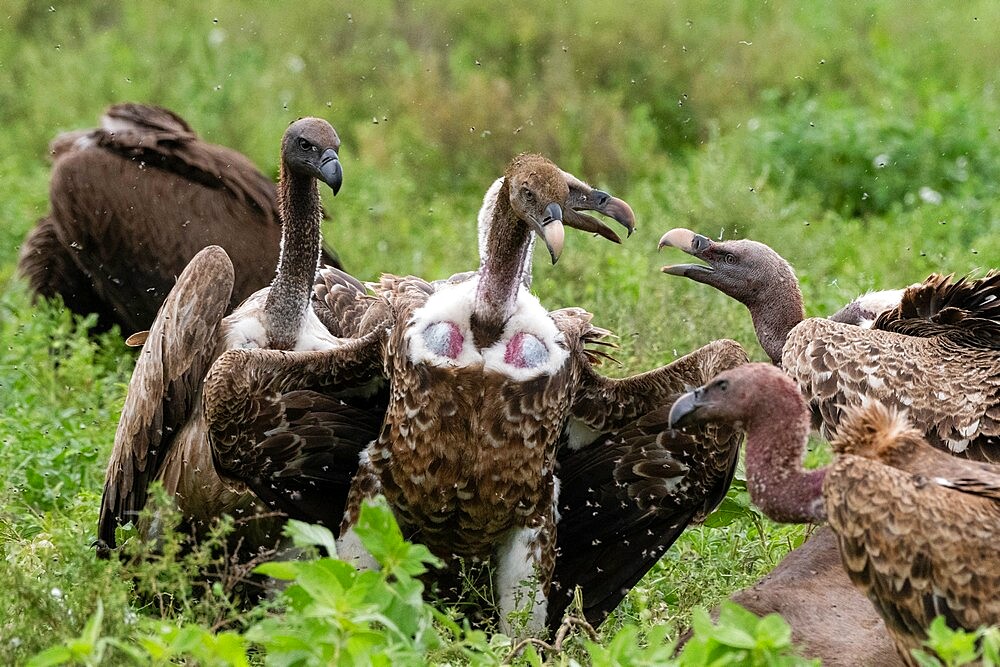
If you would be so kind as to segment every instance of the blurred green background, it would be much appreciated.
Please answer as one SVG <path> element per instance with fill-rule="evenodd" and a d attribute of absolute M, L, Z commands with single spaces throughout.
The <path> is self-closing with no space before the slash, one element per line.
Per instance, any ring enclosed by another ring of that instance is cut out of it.
<path fill-rule="evenodd" d="M 548 307 L 583 306 L 621 336 L 618 375 L 646 370 L 717 337 L 734 337 L 762 361 L 745 309 L 706 287 L 658 274 L 660 264 L 684 261 L 679 251 L 654 252 L 661 233 L 681 225 L 714 237 L 751 237 L 770 244 L 797 268 L 809 314 L 828 314 L 863 291 L 907 285 L 934 271 L 962 273 L 996 265 L 1000 250 L 1000 39 L 1000 4 L 993 2 L 630 2 L 388 2 L 40 2 L 5 0 L 0 10 L 0 459 L 0 556 L 15 595 L 0 599 L 0 637 L 42 621 L 24 613 L 52 586 L 76 590 L 79 611 L 74 619 L 45 620 L 49 635 L 11 653 L 14 659 L 77 630 L 99 596 L 117 588 L 88 553 L 105 466 L 133 358 L 113 335 L 94 340 L 58 306 L 33 308 L 14 270 L 20 240 L 47 207 L 47 144 L 58 132 L 94 126 L 106 105 L 127 100 L 161 104 L 181 114 L 205 139 L 244 151 L 267 173 L 276 176 L 279 138 L 291 119 L 317 114 L 330 120 L 343 137 L 344 189 L 336 199 L 325 195 L 331 218 L 324 232 L 351 272 L 366 280 L 388 271 L 438 278 L 476 266 L 475 217 L 483 192 L 515 153 L 541 151 L 569 171 L 630 201 L 638 217 L 638 231 L 620 247 L 573 233 L 556 268 L 538 254 L 535 289 Z M 620 621 L 683 623 L 692 604 L 708 605 L 767 570 L 803 532 L 776 528 L 748 509 L 724 527 L 691 530 L 623 607 Z M 55 535 L 62 567 L 49 567 L 36 550 Z"/>

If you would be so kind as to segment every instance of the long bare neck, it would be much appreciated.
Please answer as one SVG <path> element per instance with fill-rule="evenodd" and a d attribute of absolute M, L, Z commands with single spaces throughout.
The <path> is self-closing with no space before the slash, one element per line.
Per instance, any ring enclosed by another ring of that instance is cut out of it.
<path fill-rule="evenodd" d="M 471 321 L 475 345 L 480 348 L 487 347 L 500 338 L 506 322 L 513 312 L 525 265 L 531 245 L 531 232 L 517 217 L 511 206 L 508 187 L 505 182 L 498 195 L 493 216 L 486 237 L 485 248 Z"/>
<path fill-rule="evenodd" d="M 309 303 L 320 254 L 320 223 L 322 214 L 318 186 L 313 177 L 292 172 L 282 162 L 278 194 L 279 213 L 282 219 L 282 241 L 277 273 L 267 297 L 265 308 L 265 327 L 269 346 L 275 349 L 293 349 L 299 336 Z"/>
<path fill-rule="evenodd" d="M 787 523 L 820 522 L 825 519 L 822 496 L 822 485 L 826 469 L 807 471 L 802 468 L 801 460 L 809 432 L 809 414 L 802 398 L 795 389 L 767 395 L 766 405 L 755 411 L 752 421 L 747 425 L 746 456 L 747 485 L 754 503 L 773 520 Z"/>
<path fill-rule="evenodd" d="M 782 351 L 790 331 L 803 320 L 805 316 L 801 292 L 796 280 L 792 278 L 777 282 L 767 291 L 754 295 L 753 301 L 745 302 L 751 314 L 758 341 L 773 363 L 780 366 Z"/>

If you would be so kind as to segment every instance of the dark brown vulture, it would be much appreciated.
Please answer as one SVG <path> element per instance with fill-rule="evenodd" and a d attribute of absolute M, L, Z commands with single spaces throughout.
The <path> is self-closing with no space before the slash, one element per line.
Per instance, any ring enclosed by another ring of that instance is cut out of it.
<path fill-rule="evenodd" d="M 458 557 L 493 561 L 501 628 L 512 633 L 508 613 L 521 609 L 529 621 L 517 634 L 557 626 L 577 584 L 581 585 L 586 618 L 598 624 L 691 521 L 711 510 L 724 496 L 735 467 L 741 434 L 726 427 L 683 436 L 666 430 L 669 408 L 675 396 L 719 370 L 746 362 L 745 352 L 733 341 L 718 341 L 654 371 L 619 380 L 605 378 L 595 371 L 608 332 L 591 324 L 591 314 L 576 307 L 547 312 L 525 286 L 527 254 L 535 234 L 542 239 L 554 261 L 563 247 L 563 224 L 611 238 L 612 232 L 574 208 L 609 211 L 631 230 L 634 221 L 628 206 L 600 194 L 584 202 L 574 197 L 575 179 L 538 155 L 522 155 L 514 160 L 484 208 L 491 210 L 479 270 L 434 283 L 411 277 L 383 276 L 368 294 L 361 284 L 335 271 L 322 271 L 318 297 L 328 306 L 331 325 L 341 334 L 360 336 L 347 347 L 325 353 L 279 355 L 270 351 L 235 350 L 221 356 L 206 380 L 206 414 L 219 471 L 244 481 L 290 515 L 325 523 L 338 531 L 338 555 L 365 567 L 373 564 L 352 530 L 361 500 L 380 493 L 386 496 L 407 536 L 423 543 L 453 568 Z M 262 362 L 284 370 L 266 378 L 259 370 Z M 372 401 L 372 380 L 383 380 L 386 389 Z M 357 470 L 336 467 L 349 460 L 352 441 Z M 358 370 L 371 365 L 377 366 L 368 379 Z M 224 397 L 224 387 L 239 387 Z"/>
<path fill-rule="evenodd" d="M 202 395 L 203 380 L 211 364 L 224 350 L 268 347 L 283 350 L 333 349 L 342 342 L 328 333 L 309 306 L 321 245 L 320 231 L 321 211 L 317 178 L 338 192 L 343 177 L 337 153 L 341 143 L 334 129 L 323 119 L 307 118 L 294 122 L 284 134 L 278 199 L 283 226 L 282 250 L 273 284 L 254 293 L 231 314 L 225 317 L 234 283 L 233 266 L 224 249 L 212 245 L 196 254 L 170 291 L 146 339 L 131 379 L 107 472 L 97 536 L 103 552 L 115 546 L 115 527 L 137 519 L 147 500 L 148 483 L 159 480 L 176 501 L 188 528 L 198 530 L 225 512 L 244 519 L 263 507 L 245 487 L 231 487 L 216 475 L 207 438 Z M 261 521 L 252 521 L 244 528 L 249 548 L 275 545 L 281 523 L 271 517 Z M 152 539 L 159 528 L 139 525 L 143 538 Z"/>
<path fill-rule="evenodd" d="M 202 141 L 182 118 L 165 108 L 125 102 L 108 108 L 98 129 L 61 134 L 50 145 L 54 163 L 50 186 L 51 212 L 34 227 L 22 244 L 18 268 L 34 293 L 47 298 L 60 295 L 68 308 L 80 314 L 97 313 L 101 330 L 118 323 L 125 335 L 148 329 L 177 277 L 195 254 L 208 245 L 222 246 L 235 266 L 235 279 L 227 311 L 272 280 L 278 257 L 281 231 L 275 186 L 245 156 L 231 149 Z M 324 264 L 338 261 L 324 250 Z"/>
<path fill-rule="evenodd" d="M 931 446 L 904 414 L 875 400 L 844 410 L 837 437 L 831 442 L 837 455 L 833 464 L 819 470 L 803 470 L 801 460 L 810 427 L 809 409 L 794 381 L 773 365 L 751 364 L 722 373 L 710 382 L 678 399 L 671 411 L 670 423 L 682 427 L 697 424 L 741 424 L 747 429 L 747 484 L 753 501 L 774 521 L 829 523 L 837 537 L 844 567 L 853 583 L 866 594 L 883 619 L 905 664 L 918 665 L 910 650 L 921 647 L 932 619 L 941 615 L 950 627 L 971 630 L 1000 621 L 1000 467 L 957 458 Z"/>

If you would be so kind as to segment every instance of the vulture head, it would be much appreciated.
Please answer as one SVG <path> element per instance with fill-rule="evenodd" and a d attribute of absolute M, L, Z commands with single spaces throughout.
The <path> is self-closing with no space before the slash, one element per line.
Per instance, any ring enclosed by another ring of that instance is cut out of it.
<path fill-rule="evenodd" d="M 677 228 L 669 231 L 661 237 L 658 248 L 675 247 L 704 262 L 704 264 L 680 264 L 663 266 L 661 271 L 668 274 L 682 276 L 711 286 L 751 308 L 768 299 L 777 290 L 797 290 L 797 280 L 791 265 L 768 245 L 747 239 L 716 241 L 687 229 Z"/>
<path fill-rule="evenodd" d="M 822 489 L 826 469 L 803 470 L 801 460 L 809 432 L 809 412 L 803 396 L 792 379 L 775 366 L 761 363 L 750 363 L 722 372 L 706 384 L 679 397 L 669 412 L 670 428 L 676 428 L 711 423 L 741 426 L 746 429 L 746 453 L 745 458 L 747 486 L 753 503 L 773 520 L 781 522 L 820 522 L 826 519 Z"/>
<path fill-rule="evenodd" d="M 287 128 L 282 141 L 282 159 L 284 168 L 290 172 L 315 178 L 327 184 L 336 196 L 339 191 L 344 177 L 338 154 L 341 142 L 334 128 L 325 120 L 313 117 L 307 117 L 295 121 Z"/>
<path fill-rule="evenodd" d="M 706 384 L 682 395 L 673 405 L 669 414 L 670 428 L 679 428 L 704 423 L 727 423 L 740 427 L 746 425 L 755 414 L 762 412 L 761 408 L 774 400 L 774 392 L 798 393 L 798 389 L 780 369 L 769 364 L 752 363 L 742 365 L 719 374 Z"/>
<path fill-rule="evenodd" d="M 780 363 L 781 353 L 789 331 L 804 319 L 804 308 L 797 278 L 790 264 L 769 246 L 749 239 L 715 241 L 685 228 L 675 228 L 663 235 L 659 242 L 659 249 L 668 246 L 677 248 L 705 263 L 662 266 L 663 273 L 682 276 L 711 286 L 745 305 L 751 313 L 759 341 L 774 363 Z"/>
<path fill-rule="evenodd" d="M 578 212 L 582 210 L 598 211 L 617 220 L 631 233 L 635 223 L 634 214 L 627 203 L 593 188 L 557 166 L 545 157 L 535 154 L 523 154 L 516 157 L 508 167 L 502 181 L 507 187 L 510 204 L 517 217 L 526 222 L 545 244 L 554 264 L 561 253 L 564 240 L 563 225 L 598 234 L 619 244 L 621 239 L 606 225 L 594 217 Z"/>

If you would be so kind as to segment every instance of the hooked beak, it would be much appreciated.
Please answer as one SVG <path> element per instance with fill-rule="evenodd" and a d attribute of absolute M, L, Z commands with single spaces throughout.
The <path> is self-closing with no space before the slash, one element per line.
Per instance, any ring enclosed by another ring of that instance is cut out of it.
<path fill-rule="evenodd" d="M 554 265 L 561 254 L 564 243 L 563 210 L 559 204 L 551 203 L 546 207 L 544 216 L 540 219 L 532 214 L 531 220 L 536 232 L 543 240 L 549 252 Z"/>
<path fill-rule="evenodd" d="M 681 428 L 691 423 L 695 414 L 701 406 L 700 400 L 704 389 L 700 387 L 692 391 L 686 393 L 677 399 L 671 408 L 668 419 L 670 428 L 674 429 Z"/>
<path fill-rule="evenodd" d="M 694 257 L 708 261 L 704 256 L 705 251 L 712 247 L 713 243 L 709 238 L 684 228 L 675 228 L 664 234 L 659 241 L 658 250 L 667 247 L 675 247 Z M 700 264 L 680 264 L 663 266 L 660 271 L 668 274 L 683 276 L 697 280 L 714 272 L 714 267 Z"/>
<path fill-rule="evenodd" d="M 341 188 L 343 177 L 343 170 L 337 153 L 333 148 L 328 148 L 323 153 L 321 157 L 318 171 L 320 179 L 330 187 L 336 196 Z"/>
<path fill-rule="evenodd" d="M 630 236 L 635 229 L 635 215 L 628 203 L 623 200 L 616 198 L 601 190 L 580 191 L 579 188 L 577 193 L 572 192 L 568 202 L 568 209 L 565 213 L 564 221 L 566 225 L 583 231 L 597 234 L 615 243 L 621 243 L 621 239 L 613 230 L 598 219 L 579 212 L 583 210 L 594 211 L 612 218 L 624 226 Z M 586 187 L 581 181 L 580 185 Z"/>

